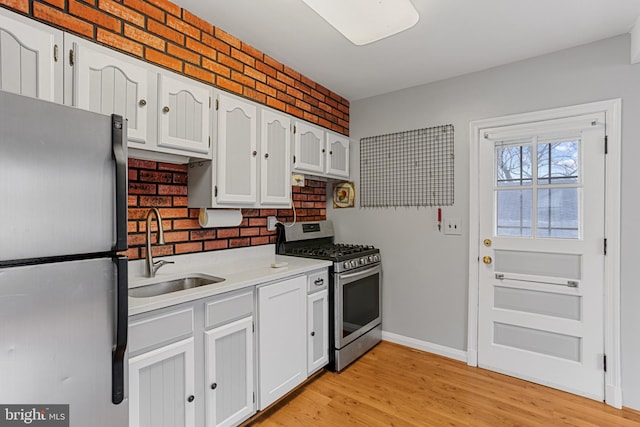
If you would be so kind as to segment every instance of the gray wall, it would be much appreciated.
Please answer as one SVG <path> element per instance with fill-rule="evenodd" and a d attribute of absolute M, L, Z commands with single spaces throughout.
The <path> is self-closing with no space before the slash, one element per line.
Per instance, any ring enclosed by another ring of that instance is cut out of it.
<path fill-rule="evenodd" d="M 640 310 L 639 261 L 640 222 L 636 220 L 640 208 L 636 176 L 640 154 L 640 65 L 630 65 L 629 35 L 625 35 L 464 76 L 358 101 L 351 103 L 351 126 L 353 179 L 359 189 L 359 149 L 357 141 L 363 137 L 445 124 L 455 125 L 455 206 L 443 208 L 443 217 L 460 217 L 464 228 L 462 236 L 445 236 L 437 231 L 435 208 L 361 209 L 328 209 L 328 217 L 334 221 L 338 240 L 373 244 L 381 248 L 384 258 L 383 325 L 385 331 L 460 350 L 466 350 L 467 333 L 469 185 L 469 121 L 622 97 L 622 236 L 621 240 L 622 348 L 623 405 L 640 410 Z"/>

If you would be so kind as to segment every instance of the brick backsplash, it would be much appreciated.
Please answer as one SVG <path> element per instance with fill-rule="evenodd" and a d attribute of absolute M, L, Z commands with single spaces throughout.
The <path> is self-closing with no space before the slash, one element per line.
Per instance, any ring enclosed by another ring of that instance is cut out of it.
<path fill-rule="evenodd" d="M 242 209 L 243 220 L 238 227 L 201 228 L 198 222 L 199 209 L 188 208 L 187 182 L 188 178 L 188 165 L 181 165 L 134 159 L 129 159 L 128 227 L 129 239 L 129 249 L 127 254 L 131 260 L 146 257 L 146 216 L 150 207 L 158 207 L 163 218 L 163 227 L 166 245 L 153 245 L 153 256 L 162 256 L 268 244 L 275 243 L 276 233 L 266 229 L 267 216 L 277 216 L 280 221 L 289 222 L 293 220 L 293 209 Z M 326 220 L 326 182 L 306 179 L 304 187 L 293 187 L 293 200 L 298 221 Z M 152 242 L 156 241 L 157 224 L 154 217 L 152 224 Z"/>
<path fill-rule="evenodd" d="M 1 6 L 132 56 L 202 81 L 305 120 L 348 136 L 349 132 L 349 101 L 273 58 L 167 0 L 0 0 Z"/>

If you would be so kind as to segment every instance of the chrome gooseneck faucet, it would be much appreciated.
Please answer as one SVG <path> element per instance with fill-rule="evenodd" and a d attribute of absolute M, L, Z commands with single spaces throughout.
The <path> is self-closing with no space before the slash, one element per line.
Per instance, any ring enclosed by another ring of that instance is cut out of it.
<path fill-rule="evenodd" d="M 172 261 L 161 260 L 154 263 L 151 248 L 151 228 L 152 214 L 155 214 L 157 223 L 158 225 L 157 244 L 161 245 L 165 245 L 162 223 L 162 218 L 158 209 L 154 207 L 149 210 L 146 217 L 146 271 L 147 277 L 154 277 L 158 269 L 167 264 L 173 264 Z"/>

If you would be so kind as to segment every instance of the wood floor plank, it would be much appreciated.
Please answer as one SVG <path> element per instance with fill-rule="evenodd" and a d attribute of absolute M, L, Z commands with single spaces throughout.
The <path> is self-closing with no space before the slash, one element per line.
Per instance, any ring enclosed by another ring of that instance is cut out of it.
<path fill-rule="evenodd" d="M 261 427 L 293 426 L 357 426 L 375 427 L 394 426 L 467 426 L 480 427 L 521 426 L 525 427 L 552 426 L 599 427 L 605 426 L 640 427 L 640 412 L 629 409 L 618 410 L 602 403 L 483 369 L 468 366 L 461 362 L 387 342 L 383 342 L 339 374 L 326 372 L 319 375 L 302 388 L 254 419 L 244 424 Z"/>

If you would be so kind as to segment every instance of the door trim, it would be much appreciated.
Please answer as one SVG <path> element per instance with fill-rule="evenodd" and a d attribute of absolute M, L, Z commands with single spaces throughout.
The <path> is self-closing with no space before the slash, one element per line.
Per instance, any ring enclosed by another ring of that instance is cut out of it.
<path fill-rule="evenodd" d="M 478 366 L 478 353 L 479 253 L 479 190 L 478 186 L 479 160 L 479 146 L 483 129 L 561 118 L 598 112 L 605 112 L 608 149 L 605 161 L 605 235 L 607 239 L 607 254 L 605 258 L 604 309 L 604 350 L 607 357 L 607 371 L 605 375 L 605 401 L 608 405 L 618 408 L 622 408 L 620 332 L 620 244 L 621 130 L 621 98 L 603 101 L 474 121 L 470 122 L 469 149 L 469 164 L 470 168 L 469 185 L 469 282 L 468 315 L 467 364 L 471 366 Z"/>

